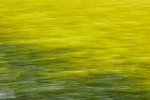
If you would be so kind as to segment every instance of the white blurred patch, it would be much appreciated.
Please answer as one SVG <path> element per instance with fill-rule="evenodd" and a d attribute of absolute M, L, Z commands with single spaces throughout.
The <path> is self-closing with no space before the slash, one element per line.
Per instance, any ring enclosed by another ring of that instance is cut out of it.
<path fill-rule="evenodd" d="M 4 91 L 0 91 L 0 99 L 15 98 L 16 97 L 14 93 L 14 91 L 10 90 L 6 90 Z"/>

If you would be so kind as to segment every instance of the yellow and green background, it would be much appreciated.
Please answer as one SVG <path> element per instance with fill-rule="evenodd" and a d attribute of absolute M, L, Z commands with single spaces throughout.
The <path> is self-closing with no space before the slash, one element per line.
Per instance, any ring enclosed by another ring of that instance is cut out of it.
<path fill-rule="evenodd" d="M 5 100 L 150 100 L 150 0 L 0 0 L 0 99 Z"/>

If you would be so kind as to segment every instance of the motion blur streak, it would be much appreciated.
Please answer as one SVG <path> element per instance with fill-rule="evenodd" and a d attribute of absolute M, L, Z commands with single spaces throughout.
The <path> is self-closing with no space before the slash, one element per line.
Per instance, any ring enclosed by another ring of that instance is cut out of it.
<path fill-rule="evenodd" d="M 3 100 L 150 100 L 150 39 L 150 0 L 0 0 L 0 99 Z"/>

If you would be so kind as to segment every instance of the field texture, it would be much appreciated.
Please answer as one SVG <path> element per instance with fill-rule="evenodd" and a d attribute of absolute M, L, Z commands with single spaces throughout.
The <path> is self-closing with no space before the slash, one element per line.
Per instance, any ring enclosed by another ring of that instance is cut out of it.
<path fill-rule="evenodd" d="M 150 100 L 150 0 L 0 0 L 0 99 L 5 100 Z"/>

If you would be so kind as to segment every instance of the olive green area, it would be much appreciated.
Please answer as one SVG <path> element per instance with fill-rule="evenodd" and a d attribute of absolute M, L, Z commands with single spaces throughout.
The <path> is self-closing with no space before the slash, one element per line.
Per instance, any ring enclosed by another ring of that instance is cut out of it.
<path fill-rule="evenodd" d="M 150 100 L 150 39 L 150 0 L 0 0 L 0 99 L 3 100 Z"/>

